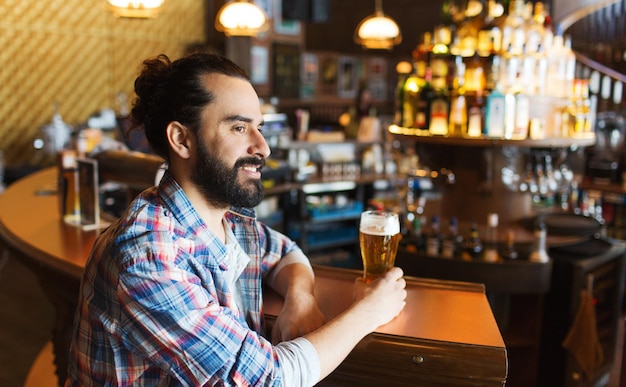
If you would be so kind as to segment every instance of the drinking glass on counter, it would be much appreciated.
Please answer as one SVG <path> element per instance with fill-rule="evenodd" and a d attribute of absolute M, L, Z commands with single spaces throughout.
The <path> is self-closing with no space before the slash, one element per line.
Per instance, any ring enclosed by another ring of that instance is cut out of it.
<path fill-rule="evenodd" d="M 401 239 L 399 218 L 397 214 L 392 212 L 378 211 L 366 211 L 361 214 L 359 235 L 361 254 L 364 268 L 363 279 L 368 283 L 394 266 L 397 251 L 400 239 Z"/>

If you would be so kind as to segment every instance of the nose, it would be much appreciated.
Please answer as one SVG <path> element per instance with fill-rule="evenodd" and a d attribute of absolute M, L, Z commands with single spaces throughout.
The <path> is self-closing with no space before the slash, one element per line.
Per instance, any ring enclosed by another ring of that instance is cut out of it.
<path fill-rule="evenodd" d="M 257 129 L 252 131 L 253 134 L 252 145 L 250 146 L 249 153 L 265 158 L 269 157 L 271 151 L 267 142 L 261 131 Z"/>

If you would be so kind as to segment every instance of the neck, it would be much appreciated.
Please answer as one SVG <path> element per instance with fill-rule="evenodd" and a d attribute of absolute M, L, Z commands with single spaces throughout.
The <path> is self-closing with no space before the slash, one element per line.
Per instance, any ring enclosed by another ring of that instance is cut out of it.
<path fill-rule="evenodd" d="M 201 217 L 207 225 L 207 228 L 218 238 L 224 243 L 226 243 L 226 236 L 222 221 L 223 222 L 225 211 L 215 212 L 208 211 L 210 212 L 200 212 Z"/>
<path fill-rule="evenodd" d="M 210 203 L 191 180 L 184 178 L 180 179 L 175 176 L 179 184 L 185 193 L 194 208 L 205 223 L 210 231 L 216 235 L 221 240 L 225 242 L 225 235 L 222 223 L 225 213 L 229 210 L 229 206 L 221 207 L 217 207 Z"/>

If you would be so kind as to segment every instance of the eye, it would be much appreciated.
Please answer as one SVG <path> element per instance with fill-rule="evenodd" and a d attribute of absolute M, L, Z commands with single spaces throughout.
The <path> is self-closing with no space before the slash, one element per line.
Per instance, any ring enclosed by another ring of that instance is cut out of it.
<path fill-rule="evenodd" d="M 237 132 L 239 133 L 243 133 L 246 132 L 246 126 L 244 125 L 236 125 L 233 129 Z"/>

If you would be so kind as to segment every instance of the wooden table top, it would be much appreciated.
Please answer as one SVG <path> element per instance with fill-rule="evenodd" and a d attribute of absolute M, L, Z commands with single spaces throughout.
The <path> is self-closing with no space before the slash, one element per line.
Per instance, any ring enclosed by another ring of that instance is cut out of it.
<path fill-rule="evenodd" d="M 0 197 L 0 238 L 7 247 L 21 256 L 49 269 L 55 270 L 75 279 L 80 277 L 98 231 L 87 231 L 64 223 L 60 218 L 56 188 L 56 169 L 50 168 L 32 174 L 10 185 Z M 504 348 L 504 343 L 484 292 L 484 285 L 409 277 L 407 306 L 401 315 L 388 324 L 377 329 L 376 333 L 473 345 Z M 344 310 L 352 301 L 352 288 L 355 278 L 361 274 L 357 271 L 316 266 L 316 291 L 322 311 L 330 318 Z M 275 315 L 280 309 L 280 300 L 269 294 L 266 298 L 266 313 Z"/>

